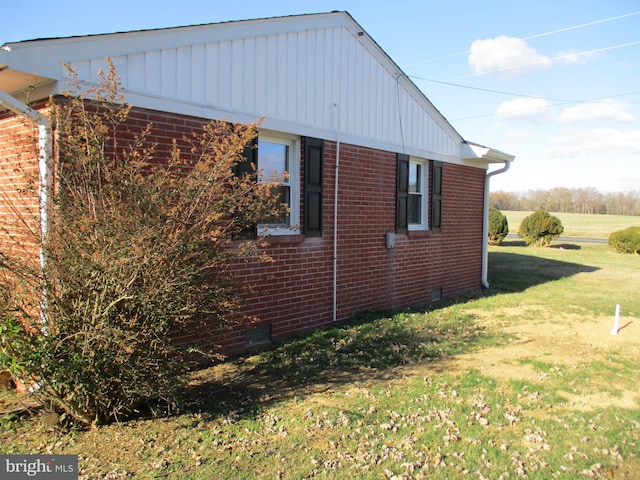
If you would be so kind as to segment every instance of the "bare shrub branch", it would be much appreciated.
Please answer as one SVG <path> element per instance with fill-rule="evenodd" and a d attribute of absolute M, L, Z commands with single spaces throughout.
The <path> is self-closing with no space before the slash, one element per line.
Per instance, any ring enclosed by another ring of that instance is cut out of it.
<path fill-rule="evenodd" d="M 152 124 L 131 136 L 128 120 L 132 110 L 124 101 L 114 66 L 109 60 L 107 73 L 101 73 L 101 85 L 84 90 L 71 70 L 71 90 L 60 100 L 52 100 L 50 114 L 57 141 L 58 160 L 54 169 L 55 179 L 50 193 L 49 222 L 46 238 L 36 240 L 44 255 L 44 269 L 26 268 L 21 260 L 2 255 L 1 267 L 6 277 L 30 286 L 19 291 L 3 281 L 1 362 L 15 365 L 13 370 L 66 412 L 87 425 L 103 423 L 130 413 L 142 400 L 171 399 L 178 385 L 181 358 L 170 333 L 205 317 L 216 329 L 239 320 L 238 297 L 244 287 L 235 280 L 228 269 L 232 259 L 260 249 L 262 241 L 235 241 L 233 237 L 262 218 L 280 213 L 273 185 L 256 182 L 257 171 L 238 178 L 233 172 L 247 146 L 256 135 L 259 124 L 239 125 L 214 120 L 188 138 L 175 139 L 170 149 L 161 151 L 150 139 L 154 128 Z M 41 312 L 19 307 L 24 298 L 45 292 Z"/>

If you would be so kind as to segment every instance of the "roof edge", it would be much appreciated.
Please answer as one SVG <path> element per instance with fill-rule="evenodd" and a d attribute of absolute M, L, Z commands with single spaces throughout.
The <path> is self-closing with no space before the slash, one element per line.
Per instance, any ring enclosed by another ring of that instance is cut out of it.
<path fill-rule="evenodd" d="M 291 18 L 321 16 L 340 14 L 350 18 L 353 22 L 357 24 L 354 18 L 346 10 L 335 10 L 315 13 L 306 13 L 265 17 L 260 17 L 248 19 L 228 20 L 187 25 L 181 25 L 165 27 L 159 27 L 143 29 L 124 30 L 111 32 L 94 33 L 55 37 L 44 37 L 5 42 L 1 47 L 10 49 L 11 45 L 22 44 L 36 42 L 47 42 L 55 40 L 68 40 L 127 34 L 134 34 L 150 32 L 156 32 L 195 28 L 211 26 L 228 25 L 249 22 L 273 21 Z"/>
<path fill-rule="evenodd" d="M 471 142 L 464 141 L 462 145 L 462 154 L 463 160 L 480 160 L 489 163 L 498 163 L 511 162 L 515 160 L 515 156 L 495 149 Z"/>

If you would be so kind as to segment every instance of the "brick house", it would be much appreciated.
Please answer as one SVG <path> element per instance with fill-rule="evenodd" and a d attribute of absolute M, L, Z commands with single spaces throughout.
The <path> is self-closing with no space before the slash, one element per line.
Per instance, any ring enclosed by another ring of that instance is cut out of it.
<path fill-rule="evenodd" d="M 489 176 L 505 171 L 514 157 L 493 149 L 465 141 L 375 41 L 345 12 L 325 13 L 78 37 L 32 40 L 6 44 L 0 48 L 0 189 L 6 189 L 16 161 L 43 170 L 52 140 L 46 120 L 37 110 L 50 95 L 60 94 L 66 87 L 67 73 L 61 64 L 68 63 L 87 84 L 96 83 L 98 69 L 105 66 L 105 57 L 111 57 L 121 78 L 127 102 L 133 106 L 130 122 L 154 122 L 154 137 L 162 146 L 199 128 L 210 119 L 223 118 L 232 122 L 251 122 L 264 117 L 254 160 L 259 168 L 285 170 L 290 175 L 282 189 L 292 212 L 270 236 L 269 252 L 275 261 L 268 264 L 242 262 L 234 267 L 238 280 L 257 283 L 259 291 L 246 301 L 245 310 L 261 319 L 257 325 L 238 327 L 210 339 L 228 353 L 236 353 L 349 318 L 361 311 L 415 306 L 487 287 L 486 229 Z M 26 122 L 39 130 L 39 145 L 30 156 L 14 154 Z M 204 326 L 185 335 L 184 341 L 212 336 Z M 31 104 L 26 108 L 23 93 L 29 88 Z M 41 210 L 41 227 L 46 229 L 46 210 Z M 39 209 L 41 198 L 23 208 Z M 503 166 L 490 172 L 490 164 Z M 0 222 L 7 213 L 1 207 Z"/>

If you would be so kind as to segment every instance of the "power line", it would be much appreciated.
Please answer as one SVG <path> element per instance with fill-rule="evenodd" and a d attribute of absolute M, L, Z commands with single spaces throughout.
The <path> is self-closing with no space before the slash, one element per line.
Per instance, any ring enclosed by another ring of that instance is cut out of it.
<path fill-rule="evenodd" d="M 603 96 L 587 99 L 575 100 L 559 99 L 537 95 L 524 94 L 476 87 L 431 79 L 415 76 L 407 76 L 410 78 L 454 87 L 486 92 L 523 98 L 528 98 L 539 99 L 553 102 L 546 106 L 542 107 L 541 106 L 515 110 L 507 112 L 497 112 L 468 117 L 464 117 L 452 119 L 450 121 L 457 121 L 505 115 L 532 110 L 538 110 L 542 108 L 566 105 L 588 103 L 606 99 L 615 98 L 632 95 L 639 95 L 640 91 L 635 91 L 617 94 Z M 627 103 L 635 104 L 640 102 L 629 102 Z"/>
<path fill-rule="evenodd" d="M 484 88 L 431 79 L 415 76 L 407 76 L 412 79 L 445 85 L 457 88 L 461 88 L 484 92 L 517 97 L 522 98 L 532 98 L 546 100 L 554 103 L 548 106 L 556 106 L 594 102 L 600 100 L 640 94 L 640 91 L 635 91 L 617 94 L 607 95 L 588 99 L 576 100 L 558 99 L 551 97 L 510 92 Z M 521 111 L 536 110 L 542 107 L 533 107 L 529 109 L 523 109 L 502 113 L 485 114 L 477 116 L 459 118 L 451 121 L 455 121 L 471 119 L 508 114 Z M 628 102 L 631 103 L 639 103 L 637 102 Z"/>
<path fill-rule="evenodd" d="M 537 95 L 509 92 L 501 90 L 490 89 L 443 81 L 416 76 L 407 76 L 412 79 L 450 86 L 458 88 L 462 88 L 510 96 L 526 98 L 537 98 L 555 102 L 570 103 L 581 103 L 600 100 L 607 98 L 614 98 L 624 96 L 640 94 L 640 91 L 636 91 L 618 94 L 608 95 L 590 99 L 577 100 L 559 99 L 556 98 Z M 638 102 L 629 102 L 633 104 Z"/>
<path fill-rule="evenodd" d="M 583 55 L 587 55 L 620 48 L 623 48 L 640 44 L 640 41 L 636 41 L 623 44 L 591 50 L 563 55 L 551 58 L 545 57 L 543 59 L 516 65 L 512 65 L 495 69 L 472 74 L 458 77 L 455 77 L 455 79 L 467 78 L 477 76 L 493 73 L 530 66 L 542 63 L 546 63 L 550 61 L 554 61 L 578 57 Z"/>
<path fill-rule="evenodd" d="M 632 16 L 640 14 L 640 11 L 638 11 L 609 18 L 590 22 L 570 27 L 568 27 L 552 31 L 523 38 L 523 40 L 527 40 L 532 39 L 563 32 L 594 25 L 611 21 Z"/>
<path fill-rule="evenodd" d="M 479 87 L 475 87 L 468 85 L 459 84 L 450 82 L 442 81 L 415 76 L 407 75 L 411 79 L 419 80 L 456 87 L 492 93 L 517 97 L 528 98 L 538 98 L 552 101 L 565 102 L 572 102 L 572 100 L 562 99 L 555 99 L 551 97 L 544 97 L 535 95 L 510 92 L 499 90 L 488 89 Z"/>
<path fill-rule="evenodd" d="M 523 40 L 538 38 L 563 32 L 586 27 L 594 25 L 608 22 L 632 16 L 639 15 L 640 11 L 630 13 L 608 18 L 603 19 L 563 28 L 547 32 L 524 37 Z M 454 57 L 469 54 L 470 50 L 450 54 L 427 60 L 420 61 L 405 65 L 409 67 L 429 63 Z"/>
<path fill-rule="evenodd" d="M 450 120 L 453 121 L 457 121 L 496 116 L 508 115 L 519 112 L 523 112 L 533 110 L 538 110 L 542 108 L 566 105 L 588 103 L 606 99 L 630 95 L 640 94 L 639 90 L 634 92 L 629 92 L 621 94 L 610 95 L 587 99 L 571 101 L 562 101 L 557 103 L 553 103 L 544 107 L 534 107 L 509 111 L 500 113 L 496 112 L 490 114 L 486 114 L 468 117 L 463 117 Z M 533 98 L 538 98 L 546 100 L 546 98 L 534 96 Z"/>

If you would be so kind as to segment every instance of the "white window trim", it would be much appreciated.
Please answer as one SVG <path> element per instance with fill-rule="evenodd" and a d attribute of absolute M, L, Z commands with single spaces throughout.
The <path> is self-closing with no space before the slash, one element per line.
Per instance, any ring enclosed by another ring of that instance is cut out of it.
<path fill-rule="evenodd" d="M 420 223 L 408 223 L 407 227 L 409 231 L 421 231 L 428 230 L 428 218 L 429 196 L 429 162 L 428 160 L 416 157 L 410 157 L 410 164 L 413 163 L 421 165 L 421 177 L 420 181 L 422 186 L 422 192 L 421 219 Z"/>
<path fill-rule="evenodd" d="M 258 140 L 258 151 L 259 153 L 259 145 L 261 141 L 283 144 L 288 146 L 289 156 L 289 176 L 290 198 L 289 227 L 272 227 L 265 228 L 265 224 L 259 224 L 257 228 L 257 234 L 260 236 L 269 236 L 284 235 L 301 234 L 300 223 L 300 164 L 301 160 L 300 151 L 301 142 L 298 136 L 274 132 L 259 133 Z M 259 157 L 258 153 L 258 169 L 260 170 Z"/>

